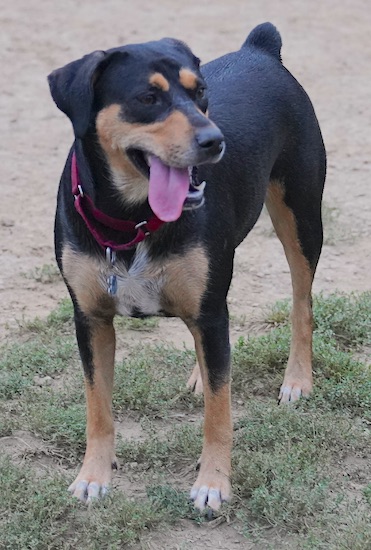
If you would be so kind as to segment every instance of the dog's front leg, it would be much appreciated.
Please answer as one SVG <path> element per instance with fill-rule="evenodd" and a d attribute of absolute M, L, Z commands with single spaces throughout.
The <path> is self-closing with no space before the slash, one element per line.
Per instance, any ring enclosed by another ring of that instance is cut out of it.
<path fill-rule="evenodd" d="M 202 510 L 207 506 L 217 511 L 222 502 L 231 499 L 231 486 L 230 481 L 231 465 L 232 430 L 231 407 L 230 374 L 230 354 L 228 316 L 226 310 L 221 316 L 210 318 L 205 318 L 195 327 L 191 327 L 191 331 L 194 337 L 197 357 L 200 367 L 204 391 L 205 416 L 204 421 L 204 435 L 203 448 L 199 463 L 200 468 L 198 477 L 191 491 L 191 497 L 196 507 Z"/>
<path fill-rule="evenodd" d="M 92 499 L 103 495 L 107 492 L 112 476 L 112 468 L 117 468 L 114 446 L 114 428 L 112 412 L 112 396 L 115 347 L 115 333 L 112 320 L 88 319 L 77 310 L 75 314 L 76 332 L 80 353 L 84 369 L 87 410 L 87 442 L 86 451 L 82 467 L 77 477 L 69 488 L 70 492 L 81 501 L 89 503 Z"/>

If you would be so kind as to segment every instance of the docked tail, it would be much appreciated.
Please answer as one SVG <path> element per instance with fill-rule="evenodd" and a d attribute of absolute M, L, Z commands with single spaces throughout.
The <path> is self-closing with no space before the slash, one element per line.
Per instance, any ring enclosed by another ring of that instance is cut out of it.
<path fill-rule="evenodd" d="M 275 57 L 280 61 L 282 61 L 281 56 L 281 52 L 282 42 L 280 34 L 274 25 L 268 22 L 256 26 L 251 32 L 242 46 L 242 48 L 246 46 L 252 46 L 260 49 L 270 54 Z"/>

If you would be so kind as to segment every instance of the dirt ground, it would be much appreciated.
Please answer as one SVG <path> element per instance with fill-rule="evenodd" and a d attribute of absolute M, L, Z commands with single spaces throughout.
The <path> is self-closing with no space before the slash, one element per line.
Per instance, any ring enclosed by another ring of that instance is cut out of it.
<path fill-rule="evenodd" d="M 1 179 L 0 194 L 0 302 L 1 306 L 0 341 L 7 338 L 19 319 L 46 315 L 67 292 L 61 280 L 44 285 L 29 274 L 35 269 L 54 262 L 53 247 L 53 222 L 58 181 L 72 138 L 71 124 L 55 107 L 49 94 L 46 77 L 50 71 L 95 49 L 103 49 L 127 43 L 173 36 L 186 41 L 204 62 L 228 51 L 239 48 L 248 33 L 258 23 L 271 20 L 282 34 L 284 64 L 302 84 L 312 99 L 322 130 L 328 154 L 328 172 L 325 196 L 325 243 L 314 286 L 315 292 L 365 290 L 371 288 L 371 217 L 370 213 L 371 145 L 371 119 L 370 96 L 371 56 L 370 36 L 371 16 L 368 0 L 314 0 L 310 2 L 298 0 L 248 2 L 243 0 L 205 2 L 189 0 L 183 4 L 168 0 L 148 1 L 109 0 L 101 1 L 15 0 L 0 4 L 0 40 L 2 63 L 2 82 L 0 98 Z M 256 227 L 237 251 L 235 273 L 229 298 L 231 315 L 248 320 L 261 317 L 262 306 L 290 295 L 289 271 L 280 244 L 273 234 L 268 217 L 264 212 Z M 161 320 L 159 328 L 148 339 L 172 341 L 175 345 L 192 344 L 182 324 L 176 320 Z M 222 527 L 214 541 L 210 530 L 203 534 L 200 547 L 228 548 L 251 547 L 236 536 L 226 537 Z M 171 548 L 178 548 L 184 539 L 180 530 L 172 533 Z M 232 340 L 245 329 L 234 322 Z M 129 340 L 136 339 L 135 334 L 130 333 Z M 192 548 L 198 548 L 196 538 Z"/>

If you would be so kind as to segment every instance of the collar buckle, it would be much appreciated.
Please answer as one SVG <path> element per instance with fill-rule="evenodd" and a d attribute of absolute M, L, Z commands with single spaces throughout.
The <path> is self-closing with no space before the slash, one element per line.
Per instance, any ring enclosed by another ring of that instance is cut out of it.
<path fill-rule="evenodd" d="M 74 198 L 76 201 L 78 197 L 83 197 L 84 195 L 84 193 L 81 185 L 79 183 L 77 186 L 78 193 L 79 192 L 78 194 L 74 194 Z"/>
<path fill-rule="evenodd" d="M 143 228 L 143 231 L 145 236 L 149 236 L 150 235 L 150 231 L 144 226 L 146 226 L 148 222 L 146 221 L 142 221 L 135 225 L 135 229 L 140 230 L 138 229 Z"/>

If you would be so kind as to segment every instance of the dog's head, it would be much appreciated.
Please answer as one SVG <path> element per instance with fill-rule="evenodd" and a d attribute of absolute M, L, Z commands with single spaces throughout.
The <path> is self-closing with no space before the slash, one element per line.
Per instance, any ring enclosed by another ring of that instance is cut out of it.
<path fill-rule="evenodd" d="M 224 137 L 217 127 L 206 115 L 208 105 L 207 88 L 199 69 L 199 60 L 184 43 L 173 39 L 164 39 L 159 41 L 113 49 L 106 52 L 96 51 L 55 71 L 48 76 L 52 96 L 57 105 L 71 120 L 76 138 L 83 139 L 90 133 L 95 133 L 106 158 L 114 182 L 125 202 L 138 205 L 148 198 L 153 211 L 164 221 L 172 221 L 179 217 L 184 207 L 198 206 L 202 203 L 203 189 L 199 186 L 192 167 L 204 163 L 216 162 L 222 157 L 224 150 Z"/>

